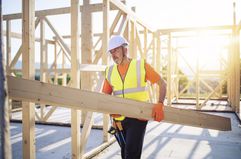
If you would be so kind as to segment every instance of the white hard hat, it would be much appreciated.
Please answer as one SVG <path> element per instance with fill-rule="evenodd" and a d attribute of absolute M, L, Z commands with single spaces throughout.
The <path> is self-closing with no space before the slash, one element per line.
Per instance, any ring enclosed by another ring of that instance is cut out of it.
<path fill-rule="evenodd" d="M 119 35 L 115 35 L 117 36 L 113 36 L 109 41 L 108 48 L 107 52 L 108 52 L 113 49 L 123 45 L 126 46 L 124 45 L 128 45 L 128 44 L 127 40 L 123 37 Z"/>

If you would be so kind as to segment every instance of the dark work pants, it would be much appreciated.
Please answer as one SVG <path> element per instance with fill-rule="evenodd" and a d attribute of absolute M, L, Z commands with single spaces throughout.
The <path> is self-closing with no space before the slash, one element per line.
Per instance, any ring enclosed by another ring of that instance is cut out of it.
<path fill-rule="evenodd" d="M 147 121 L 143 121 L 136 119 L 132 118 L 128 118 L 126 117 L 122 122 L 123 130 L 124 128 L 123 133 L 126 143 L 126 145 L 121 148 L 121 153 L 122 159 L 140 159 L 141 157 L 142 150 L 144 139 L 146 129 Z"/>

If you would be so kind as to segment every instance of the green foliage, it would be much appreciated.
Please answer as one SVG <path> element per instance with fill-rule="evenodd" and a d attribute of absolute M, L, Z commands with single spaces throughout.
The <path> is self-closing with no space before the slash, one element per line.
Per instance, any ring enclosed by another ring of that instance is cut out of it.
<path fill-rule="evenodd" d="M 63 83 L 63 82 L 62 78 L 58 78 L 57 81 L 58 79 L 58 85 L 62 85 Z M 67 84 L 71 79 L 71 78 L 69 74 L 67 74 L 66 81 L 67 79 Z M 51 78 L 52 82 L 54 82 L 54 77 Z"/>
<path fill-rule="evenodd" d="M 22 76 L 22 72 L 17 72 L 15 73 L 16 77 L 21 78 Z"/>

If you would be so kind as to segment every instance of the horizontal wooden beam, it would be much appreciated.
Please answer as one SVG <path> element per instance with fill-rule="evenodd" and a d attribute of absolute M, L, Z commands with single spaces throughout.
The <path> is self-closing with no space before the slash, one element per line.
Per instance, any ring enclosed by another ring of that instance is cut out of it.
<path fill-rule="evenodd" d="M 70 12 L 70 7 L 61 7 L 63 8 L 58 8 L 42 10 L 35 11 L 35 16 L 38 17 L 48 16 L 52 15 L 69 14 Z M 16 14 L 11 14 L 3 15 L 3 20 L 8 20 L 21 19 L 22 17 L 22 13 L 14 13 Z M 91 12 L 95 12 L 102 11 L 102 5 L 103 7 L 102 3 L 98 3 L 100 4 L 91 4 L 90 8 Z M 82 11 L 83 6 L 80 6 L 80 11 Z"/>
<path fill-rule="evenodd" d="M 105 71 L 106 67 L 106 65 L 102 65 L 88 64 L 79 64 L 79 71 L 84 72 L 101 72 Z M 47 71 L 51 72 L 64 73 L 70 73 L 70 68 L 61 68 L 51 69 L 52 68 L 51 67 L 47 69 L 43 69 L 43 71 Z M 11 72 L 21 72 L 22 70 L 21 68 L 17 69 L 19 68 L 14 68 L 16 69 L 11 69 Z M 38 68 L 36 68 L 35 71 L 37 74 L 40 73 L 40 69 Z M 50 70 L 50 69 L 53 70 L 51 71 Z"/>
<path fill-rule="evenodd" d="M 170 32 L 179 32 L 194 31 L 210 30 L 227 30 L 232 29 L 232 25 L 225 25 L 221 26 L 212 26 L 196 27 L 191 27 L 181 28 L 177 28 L 161 29 L 160 29 L 156 31 L 160 34 L 166 34 Z"/>
<path fill-rule="evenodd" d="M 63 8 L 58 8 L 42 10 L 35 11 L 35 16 L 38 17 L 50 16 L 57 15 L 66 14 L 70 14 L 70 7 L 61 7 Z M 22 13 L 12 13 L 14 14 L 9 14 L 3 15 L 3 20 L 10 20 L 21 19 L 22 17 Z M 102 12 L 103 10 L 103 4 L 101 3 L 97 3 L 95 4 L 91 4 L 90 7 L 90 11 L 93 12 Z M 117 7 L 114 6 L 109 9 L 111 10 L 117 10 Z M 80 7 L 80 12 L 82 12 L 83 8 L 82 4 Z"/>
<path fill-rule="evenodd" d="M 27 101 L 71 108 L 87 110 L 97 112 L 113 114 L 122 114 L 129 117 L 138 118 L 142 118 L 150 120 L 153 120 L 151 115 L 153 104 L 149 103 L 136 101 L 103 94 L 66 87 L 44 83 L 42 82 L 7 76 L 8 84 L 8 89 L 9 97 L 13 99 L 17 99 Z M 231 123 L 230 118 L 212 115 L 190 110 L 181 109 L 170 107 L 164 107 L 164 122 L 167 122 L 192 126 L 219 130 L 226 131 L 231 130 Z"/>
<path fill-rule="evenodd" d="M 11 32 L 10 31 L 10 36 L 11 38 L 22 39 L 22 34 L 21 33 Z M 46 39 L 45 39 L 47 43 L 51 44 L 55 44 L 55 41 L 54 40 Z M 40 42 L 40 38 L 39 37 L 35 37 L 35 41 L 38 42 Z M 5 29 L 3 32 L 3 36 L 7 36 L 6 33 Z"/>
<path fill-rule="evenodd" d="M 106 67 L 106 65 L 102 65 L 88 64 L 80 64 L 79 67 L 80 71 L 105 71 Z"/>

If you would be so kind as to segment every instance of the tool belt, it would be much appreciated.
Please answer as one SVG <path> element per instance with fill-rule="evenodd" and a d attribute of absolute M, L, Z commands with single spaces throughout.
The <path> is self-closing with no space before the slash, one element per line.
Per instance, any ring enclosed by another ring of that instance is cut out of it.
<path fill-rule="evenodd" d="M 117 134 L 117 131 L 123 131 L 123 128 L 121 122 L 117 120 L 113 119 L 113 123 L 109 130 L 108 129 L 108 133 L 112 134 L 113 136 L 116 132 Z"/>
<path fill-rule="evenodd" d="M 126 144 L 125 139 L 123 133 L 123 128 L 121 122 L 122 121 L 118 121 L 114 119 L 113 118 L 113 123 L 109 130 L 108 129 L 108 133 L 111 133 L 109 134 L 114 135 L 120 147 L 126 146 L 124 145 Z"/>
<path fill-rule="evenodd" d="M 123 121 L 125 118 L 125 116 L 119 116 L 121 117 L 112 118 L 116 121 Z"/>

